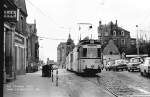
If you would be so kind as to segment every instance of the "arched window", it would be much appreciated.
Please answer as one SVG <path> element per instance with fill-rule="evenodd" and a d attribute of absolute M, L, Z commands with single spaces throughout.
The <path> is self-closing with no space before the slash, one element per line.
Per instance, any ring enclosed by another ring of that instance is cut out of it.
<path fill-rule="evenodd" d="M 113 36 L 116 36 L 116 31 L 114 29 L 113 34 Z"/>
<path fill-rule="evenodd" d="M 121 31 L 121 35 L 124 36 L 124 31 Z"/>

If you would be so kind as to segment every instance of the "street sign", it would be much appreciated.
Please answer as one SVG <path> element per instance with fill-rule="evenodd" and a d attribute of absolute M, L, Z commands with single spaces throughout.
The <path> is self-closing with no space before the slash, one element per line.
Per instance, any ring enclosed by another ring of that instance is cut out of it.
<path fill-rule="evenodd" d="M 13 22 L 17 22 L 19 19 L 19 9 L 4 9 L 4 21 Z"/>

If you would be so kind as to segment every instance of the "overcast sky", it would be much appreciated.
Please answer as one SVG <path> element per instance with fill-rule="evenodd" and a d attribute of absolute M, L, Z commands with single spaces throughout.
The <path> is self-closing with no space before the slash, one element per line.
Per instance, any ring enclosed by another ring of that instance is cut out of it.
<path fill-rule="evenodd" d="M 102 23 L 102 24 L 106 24 L 111 21 L 115 22 L 116 18 L 118 21 L 118 25 L 123 28 L 129 31 L 130 31 L 131 37 L 136 37 L 136 25 L 139 25 L 138 29 L 141 30 L 145 30 L 145 32 L 140 31 L 144 36 L 145 34 L 149 37 L 150 29 L 150 0 L 26 0 L 26 4 L 28 15 L 27 19 L 27 23 L 34 23 L 34 19 L 36 19 L 37 27 L 37 35 L 40 37 L 46 37 L 41 40 L 39 40 L 40 44 L 40 58 L 44 59 L 45 61 L 48 57 L 52 60 L 57 60 L 57 47 L 60 42 L 65 42 L 67 39 L 70 32 L 72 38 L 76 44 L 79 38 L 79 33 L 81 33 L 82 38 L 88 35 L 91 36 L 91 32 L 92 34 L 92 38 L 93 38 L 97 39 L 98 35 L 97 30 L 98 24 L 101 19 Z M 80 32 L 78 31 L 79 25 L 78 23 L 91 23 L 94 27 L 90 30 L 88 30 L 88 25 L 81 25 L 80 24 L 81 28 Z"/>

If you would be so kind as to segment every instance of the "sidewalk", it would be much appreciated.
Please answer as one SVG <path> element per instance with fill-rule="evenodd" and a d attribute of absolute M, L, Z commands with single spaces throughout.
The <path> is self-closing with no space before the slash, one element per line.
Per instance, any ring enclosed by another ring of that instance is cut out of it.
<path fill-rule="evenodd" d="M 14 81 L 4 85 L 4 97 L 69 97 L 66 90 L 61 87 L 56 87 L 56 83 L 55 80 L 52 84 L 52 78 L 45 77 L 41 77 L 42 73 L 41 71 L 37 71 L 39 72 L 32 73 L 28 73 L 25 75 L 20 75 L 16 77 L 18 78 Z"/>

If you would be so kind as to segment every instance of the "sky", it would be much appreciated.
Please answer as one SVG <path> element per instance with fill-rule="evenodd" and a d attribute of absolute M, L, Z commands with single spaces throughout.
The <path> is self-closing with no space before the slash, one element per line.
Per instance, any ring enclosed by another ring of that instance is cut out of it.
<path fill-rule="evenodd" d="M 57 61 L 57 47 L 60 42 L 66 42 L 68 38 L 69 32 L 71 35 L 71 37 L 74 41 L 76 45 L 78 43 L 80 33 L 82 39 L 86 36 L 93 37 L 91 38 L 97 39 L 98 37 L 97 29 L 100 20 L 103 24 L 107 24 L 111 21 L 115 23 L 116 19 L 118 21 L 118 25 L 123 28 L 129 31 L 130 31 L 130 33 L 131 37 L 135 38 L 138 30 L 138 33 L 148 37 L 150 36 L 150 0 L 26 0 L 26 6 L 28 14 L 27 21 L 27 23 L 34 23 L 34 20 L 36 20 L 37 28 L 37 34 L 39 37 L 39 42 L 40 46 L 39 49 L 39 53 L 40 59 L 46 61 L 47 58 Z M 88 30 L 89 25 L 82 25 L 79 23 L 89 23 L 91 24 L 93 28 L 89 30 L 89 28 Z M 80 32 L 79 30 L 79 25 L 81 28 Z M 138 25 L 138 28 L 135 26 Z"/>

